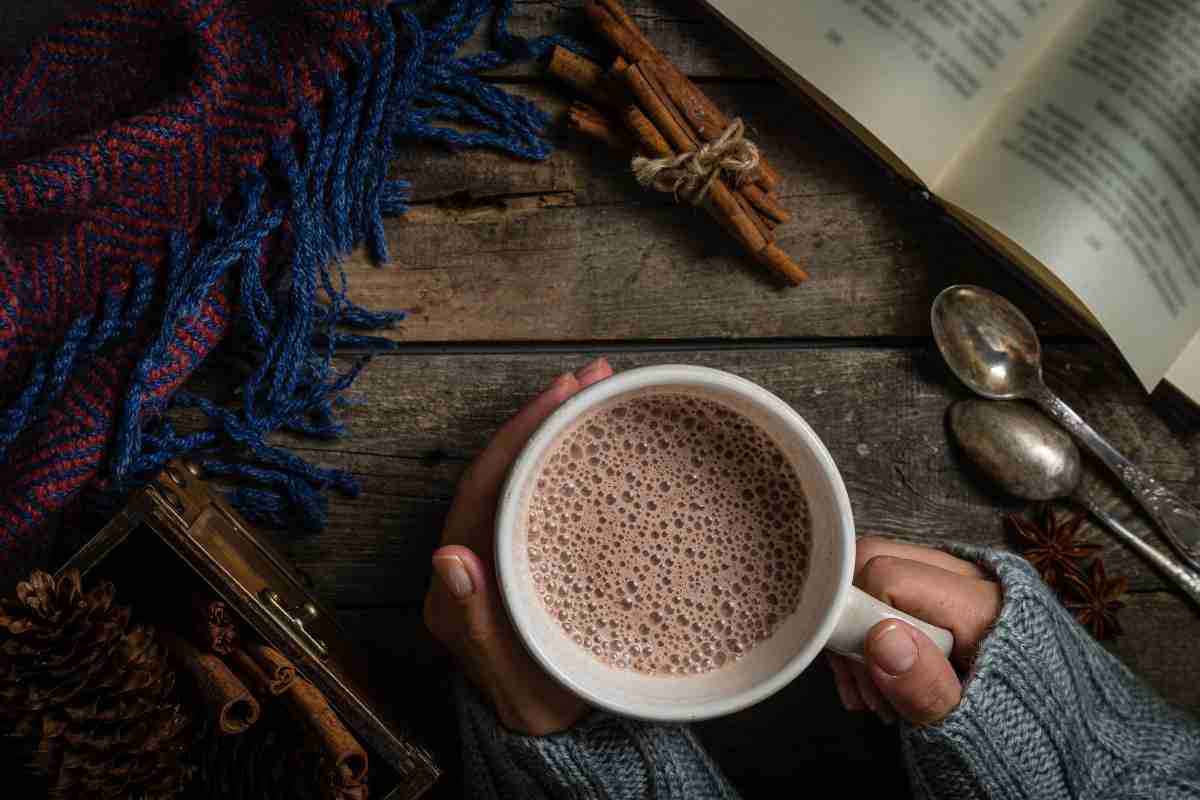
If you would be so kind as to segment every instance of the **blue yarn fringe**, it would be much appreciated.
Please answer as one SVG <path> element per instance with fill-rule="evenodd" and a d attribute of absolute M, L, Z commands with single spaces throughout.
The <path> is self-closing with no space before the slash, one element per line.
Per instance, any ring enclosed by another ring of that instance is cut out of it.
<path fill-rule="evenodd" d="M 343 50 L 349 70 L 327 74 L 324 107 L 301 107 L 294 136 L 275 142 L 265 168 L 247 175 L 236 198 L 208 213 L 206 229 L 194 247 L 183 232 L 171 238 L 161 324 L 139 361 L 118 419 L 109 465 L 109 502 L 116 502 L 176 457 L 190 455 L 209 475 L 235 484 L 228 499 L 250 519 L 277 527 L 320 529 L 326 521 L 328 489 L 355 496 L 360 488 L 350 472 L 317 466 L 268 441 L 269 434 L 282 430 L 329 440 L 344 432 L 334 413 L 341 396 L 370 358 L 365 356 L 340 373 L 333 365 L 338 348 L 387 349 L 395 345 L 385 338 L 346 331 L 388 328 L 404 318 L 401 312 L 373 312 L 350 301 L 340 260 L 363 241 L 377 262 L 388 259 L 382 217 L 405 211 L 409 185 L 386 177 L 394 148 L 409 141 L 436 141 L 454 148 L 489 147 L 532 160 L 543 160 L 551 150 L 542 135 L 550 119 L 526 99 L 510 95 L 475 74 L 517 60 L 537 59 L 557 44 L 586 52 L 562 37 L 520 38 L 507 30 L 513 0 L 452 0 L 435 26 L 427 27 L 401 1 L 373 14 L 381 43 L 375 55 L 360 47 Z M 36 360 L 28 386 L 0 416 L 0 460 L 19 435 L 43 418 L 81 362 L 113 338 L 130 333 L 145 316 L 154 293 L 154 271 L 140 267 L 130 292 L 108 296 L 98 316 L 78 319 L 55 352 Z M 164 407 L 156 398 L 155 373 L 169 363 L 180 332 L 199 327 L 201 305 L 218 284 L 236 288 L 237 316 L 231 336 L 257 362 L 239 387 L 237 405 L 226 407 L 189 391 L 176 391 Z M 494 12 L 492 52 L 461 58 L 455 55 L 489 12 Z M 179 434 L 165 411 L 195 408 L 211 421 L 207 430 Z M 291 262 L 264 270 L 264 244 L 280 241 Z M 472 123 L 477 130 L 463 133 L 438 124 L 451 121 Z"/>

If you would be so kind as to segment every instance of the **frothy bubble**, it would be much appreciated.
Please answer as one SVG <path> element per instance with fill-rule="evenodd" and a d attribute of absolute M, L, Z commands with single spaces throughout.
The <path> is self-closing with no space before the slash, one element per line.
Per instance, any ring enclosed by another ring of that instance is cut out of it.
<path fill-rule="evenodd" d="M 800 482 L 777 445 L 763 431 L 736 412 L 710 399 L 684 394 L 656 393 L 629 398 L 595 411 L 566 433 L 552 448 L 526 507 L 528 555 L 538 596 L 567 635 L 607 664 L 652 674 L 695 674 L 727 666 L 769 637 L 797 607 L 808 565 L 809 529 L 807 506 Z"/>

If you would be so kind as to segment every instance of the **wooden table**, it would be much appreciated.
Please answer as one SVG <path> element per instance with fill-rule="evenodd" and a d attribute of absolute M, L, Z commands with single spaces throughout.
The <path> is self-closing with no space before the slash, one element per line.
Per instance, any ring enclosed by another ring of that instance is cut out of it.
<path fill-rule="evenodd" d="M 785 178 L 782 197 L 796 219 L 779 230 L 781 245 L 806 265 L 813 278 L 799 289 L 781 290 L 700 213 L 636 188 L 624 162 L 579 142 L 566 142 L 548 161 L 533 165 L 490 153 L 449 154 L 438 148 L 414 148 L 398 157 L 394 171 L 413 182 L 413 210 L 387 225 L 393 263 L 378 269 L 357 255 L 348 266 L 355 298 L 374 308 L 410 308 L 397 351 L 377 358 L 352 390 L 362 402 L 347 413 L 349 436 L 330 444 L 279 436 L 310 459 L 354 471 L 365 489 L 358 499 L 333 497 L 326 531 L 286 543 L 286 550 L 350 631 L 372 652 L 375 687 L 428 735 L 452 774 L 458 763 L 444 661 L 422 630 L 419 607 L 429 579 L 428 562 L 458 476 L 498 426 L 550 378 L 603 352 L 617 369 L 664 362 L 702 364 L 736 372 L 776 392 L 809 420 L 831 451 L 845 477 L 859 528 L 933 544 L 953 539 L 1003 546 L 1002 513 L 1024 509 L 969 475 L 946 435 L 945 409 L 967 393 L 945 368 L 930 338 L 927 309 L 936 291 L 953 282 L 975 282 L 1005 294 L 1033 316 L 1047 344 L 1047 381 L 1123 451 L 1194 501 L 1200 501 L 1198 416 L 1190 408 L 1149 400 L 1128 371 L 943 221 L 931 206 L 889 176 L 802 100 L 778 88 L 759 59 L 686 0 L 639 0 L 628 5 L 649 36 L 729 110 L 743 117 Z M 779 695 L 746 712 L 701 726 L 701 734 L 726 772 L 751 797 L 775 795 L 770 788 L 838 775 L 849 792 L 872 785 L 902 786 L 892 732 L 867 717 L 846 715 L 837 704 L 828 669 L 819 662 Z M 1113 652 L 1172 702 L 1200 711 L 1200 682 L 1194 679 L 1200 648 L 1200 616 L 1153 572 L 1097 530 L 1110 570 L 1129 575 L 1132 589 Z M 566 32 L 586 37 L 577 0 L 552 3 L 517 0 L 512 24 L 518 33 Z M 498 81 L 559 111 L 567 99 L 529 67 L 505 71 Z M 1112 500 L 1144 532 L 1145 524 L 1115 492 Z M 435 795 L 458 794 L 453 774 Z"/>
<path fill-rule="evenodd" d="M 551 377 L 602 352 L 619 368 L 666 362 L 702 364 L 736 372 L 769 388 L 800 410 L 827 443 L 846 479 L 859 528 L 935 544 L 950 539 L 1004 545 L 1003 512 L 1024 509 L 968 475 L 946 435 L 945 409 L 967 393 L 945 368 L 930 338 L 927 309 L 935 293 L 952 282 L 975 282 L 1004 293 L 1034 317 L 1047 343 L 1047 381 L 1124 451 L 1195 501 L 1200 447 L 1194 411 L 1165 403 L 1153 406 L 1128 371 L 943 221 L 930 205 L 895 181 L 802 101 L 779 89 L 755 55 L 686 0 L 642 0 L 629 6 L 650 37 L 730 111 L 742 116 L 786 179 L 782 195 L 796 220 L 780 229 L 781 245 L 807 266 L 813 278 L 801 288 L 781 291 L 701 214 L 636 188 L 623 161 L 581 142 L 568 141 L 544 164 L 527 164 L 487 152 L 450 156 L 440 149 L 416 149 L 399 157 L 394 172 L 413 181 L 413 211 L 387 226 L 393 263 L 380 270 L 357 258 L 350 266 L 355 295 L 375 308 L 411 308 L 398 352 L 376 359 L 355 387 L 363 402 L 350 413 L 350 436 L 325 446 L 294 442 L 323 463 L 349 468 L 362 477 L 365 491 L 356 501 L 334 499 L 328 530 L 288 548 L 352 631 L 381 654 L 379 662 L 420 666 L 434 681 L 446 668 L 422 633 L 418 607 L 428 579 L 427 559 L 460 472 L 500 423 Z M 829 672 L 819 663 L 778 696 L 737 716 L 702 726 L 701 734 L 731 778 L 752 798 L 783 782 L 850 768 L 847 789 L 899 781 L 891 731 L 866 718 L 848 716 L 836 705 Z M 1175 703 L 1199 710 L 1200 616 L 1152 571 L 1097 530 L 1109 568 L 1129 575 L 1133 589 L 1122 617 L 1127 632 L 1111 647 L 1131 668 Z M 576 1 L 562 3 L 517 2 L 513 27 L 526 34 L 555 30 L 587 36 Z M 567 98 L 530 68 L 505 73 L 507 87 L 561 110 Z M 435 698 L 418 714 L 452 766 L 458 745 L 438 716 L 450 713 L 442 693 L 422 693 Z M 409 687 L 393 686 L 397 704 L 411 703 Z M 885 769 L 861 769 L 884 754 Z"/>

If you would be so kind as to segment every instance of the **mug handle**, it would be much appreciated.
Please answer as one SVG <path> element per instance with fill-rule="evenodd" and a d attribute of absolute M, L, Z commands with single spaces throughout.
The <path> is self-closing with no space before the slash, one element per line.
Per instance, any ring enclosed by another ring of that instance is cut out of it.
<path fill-rule="evenodd" d="M 826 644 L 827 649 L 855 660 L 862 662 L 866 635 L 875 624 L 888 619 L 899 619 L 908 623 L 928 636 L 945 656 L 949 656 L 954 644 L 954 637 L 950 631 L 923 621 L 896 609 L 851 585 L 849 595 L 835 626 L 835 630 Z"/>

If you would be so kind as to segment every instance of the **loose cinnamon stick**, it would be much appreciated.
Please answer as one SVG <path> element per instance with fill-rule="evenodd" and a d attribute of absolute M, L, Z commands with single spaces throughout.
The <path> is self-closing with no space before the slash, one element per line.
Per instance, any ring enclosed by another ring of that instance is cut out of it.
<path fill-rule="evenodd" d="M 160 631 L 160 638 L 178 663 L 193 679 L 206 707 L 222 732 L 228 734 L 241 733 L 250 727 L 259 717 L 261 707 L 245 686 L 229 669 L 217 655 L 202 651 L 189 641 L 170 632 Z"/>
<path fill-rule="evenodd" d="M 569 128 L 618 152 L 631 152 L 634 148 L 634 143 L 625 133 L 623 129 L 612 124 L 600 111 L 580 102 L 576 102 L 568 109 L 567 120 Z"/>
<path fill-rule="evenodd" d="M 665 88 L 688 121 L 707 142 L 718 138 L 729 125 L 729 118 L 649 41 L 617 0 L 590 0 L 585 6 L 585 12 L 598 33 L 631 62 L 643 62 L 660 71 Z M 756 180 L 768 193 L 781 181 L 778 174 L 764 157 L 760 163 Z"/>
<path fill-rule="evenodd" d="M 554 48 L 547 69 L 549 75 L 565 83 L 602 106 L 611 108 L 619 106 L 620 99 L 611 88 L 604 70 L 600 65 L 563 47 L 559 46 Z"/>
<path fill-rule="evenodd" d="M 234 649 L 229 658 L 238 674 L 248 681 L 252 690 L 260 696 L 277 695 L 287 691 L 296 679 L 296 671 L 290 660 L 273 648 L 257 641 L 247 641 L 240 647 Z"/>
<path fill-rule="evenodd" d="M 318 689 L 303 678 L 296 678 L 290 690 L 281 695 L 294 715 L 305 723 L 319 743 L 322 751 L 333 767 L 336 783 L 343 787 L 353 787 L 362 783 L 366 776 L 368 768 L 367 754 L 351 733 L 347 730 Z"/>

